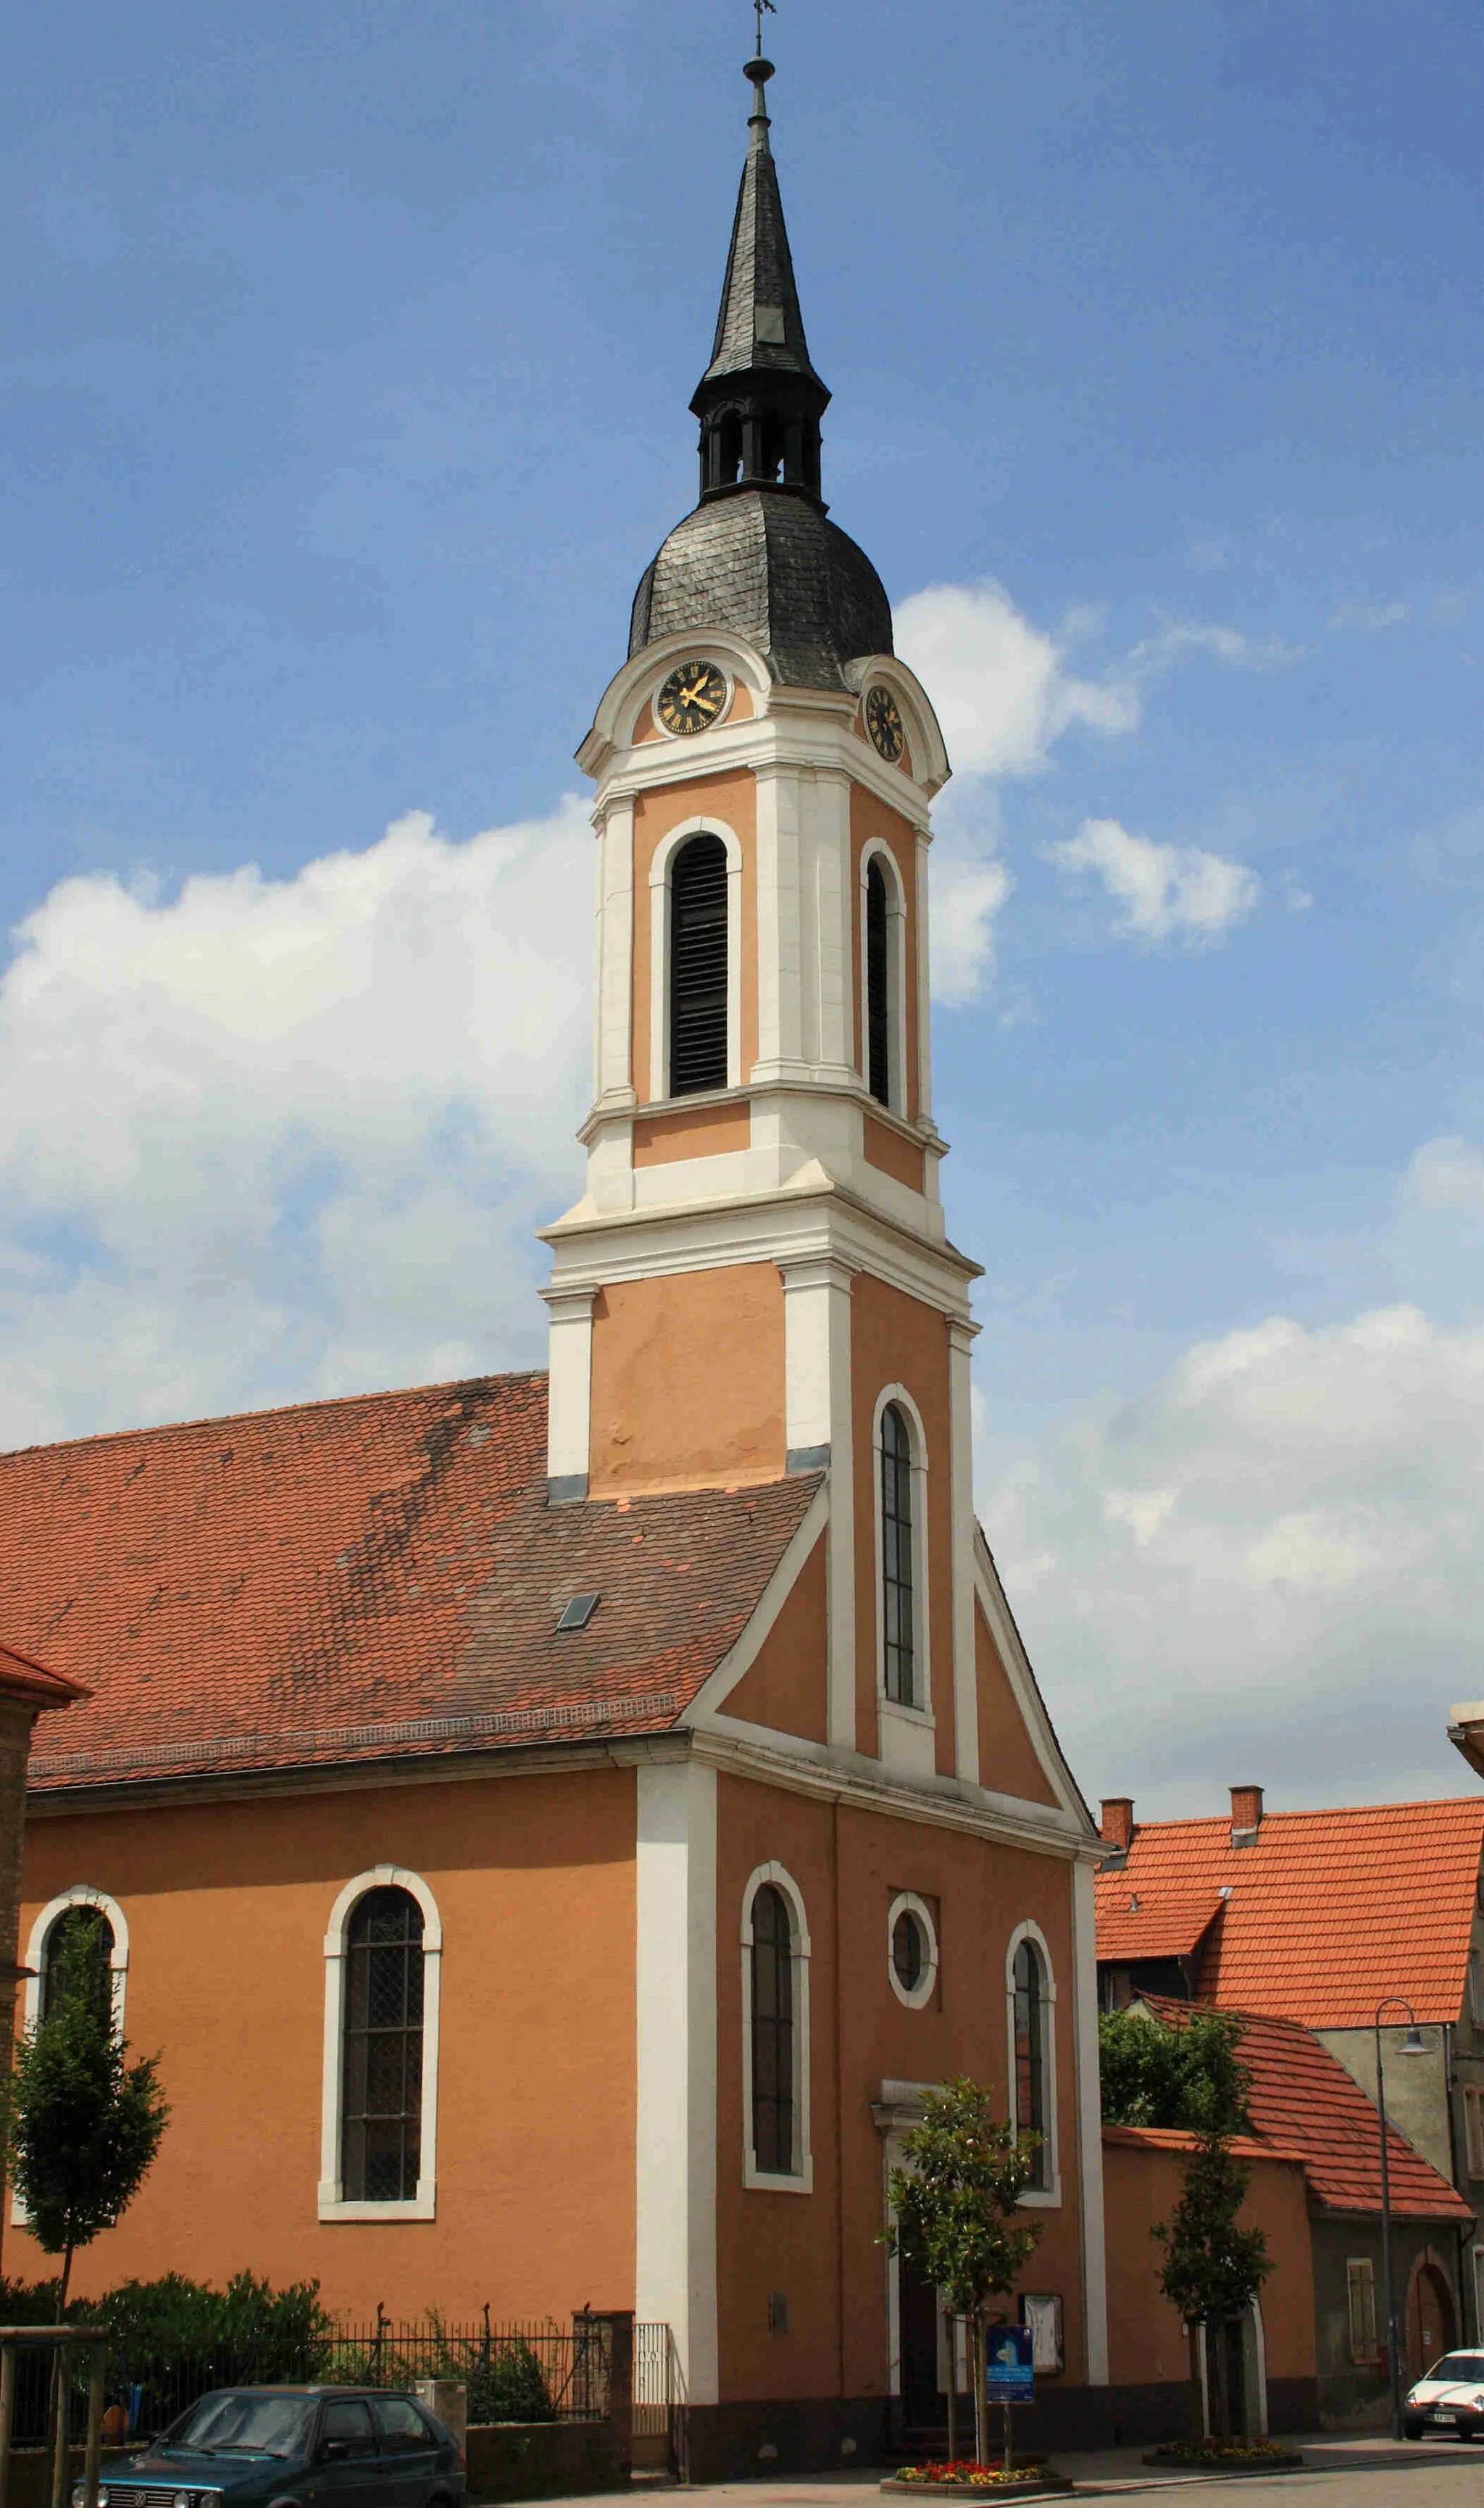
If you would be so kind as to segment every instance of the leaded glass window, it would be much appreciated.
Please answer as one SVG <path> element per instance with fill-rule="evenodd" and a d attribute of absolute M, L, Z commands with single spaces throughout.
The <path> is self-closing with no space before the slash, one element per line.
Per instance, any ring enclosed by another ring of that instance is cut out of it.
<path fill-rule="evenodd" d="M 757 1890 L 752 1905 L 751 1998 L 753 2141 L 755 2164 L 761 2173 L 783 2175 L 795 2173 L 795 2019 L 793 1926 L 784 1894 L 770 1883 Z"/>
<path fill-rule="evenodd" d="M 906 1705 L 917 1704 L 914 1660 L 914 1583 L 911 1452 L 908 1424 L 898 1404 L 890 1403 L 882 1412 L 880 1435 L 881 1458 L 880 1504 L 885 1692 L 888 1698 Z"/>
<path fill-rule="evenodd" d="M 415 1899 L 401 1888 L 384 1887 L 367 1892 L 352 1913 L 346 1941 L 342 2148 L 343 2197 L 349 2201 L 415 2200 L 420 2177 L 422 2131 L 424 1983 L 423 1914 Z"/>
<path fill-rule="evenodd" d="M 1031 2186 L 1041 2191 L 1048 2187 L 1050 2157 L 1046 2136 L 1047 2121 L 1045 2066 L 1046 2006 L 1042 1962 L 1035 1945 L 1026 1937 L 1018 1945 L 1014 1962 L 1016 2121 L 1018 2132 L 1037 2131 L 1043 2138 L 1034 2158 Z"/>
<path fill-rule="evenodd" d="M 671 1095 L 727 1087 L 728 868 L 724 845 L 718 835 L 703 832 L 687 840 L 676 853 L 671 873 L 670 921 L 669 1086 Z"/>
<path fill-rule="evenodd" d="M 112 2009 L 112 1959 L 115 1946 L 113 1929 L 103 1909 L 82 1900 L 60 1911 L 48 1931 L 40 1964 L 40 2016 L 43 2021 L 56 2010 L 60 1994 L 68 1983 L 82 1984 L 102 2013 Z"/>

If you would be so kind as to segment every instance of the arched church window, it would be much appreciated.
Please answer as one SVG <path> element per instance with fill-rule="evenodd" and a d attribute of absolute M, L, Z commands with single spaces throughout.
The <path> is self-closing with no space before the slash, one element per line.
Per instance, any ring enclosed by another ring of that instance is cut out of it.
<path fill-rule="evenodd" d="M 690 838 L 677 851 L 671 872 L 669 1003 L 669 1091 L 673 1095 L 724 1088 L 727 1083 L 728 866 L 724 844 L 717 834 L 701 833 Z"/>
<path fill-rule="evenodd" d="M 906 1705 L 916 1705 L 914 1627 L 914 1540 L 911 1445 L 909 1427 L 900 1405 L 891 1401 L 882 1411 L 880 1428 L 880 1507 L 884 1683 L 887 1698 Z"/>
<path fill-rule="evenodd" d="M 1043 2136 L 1032 2165 L 1031 2187 L 1043 2191 L 1050 2183 L 1046 2066 L 1047 2006 L 1041 1955 L 1034 1941 L 1022 1937 L 1015 1952 L 1013 1973 L 1015 2102 L 1015 2124 L 1019 2133 L 1033 2131 Z"/>
<path fill-rule="evenodd" d="M 886 880 L 878 858 L 868 865 L 866 891 L 867 1029 L 868 1049 L 868 1086 L 872 1096 L 883 1105 L 890 1105 L 891 1019 L 888 903 Z"/>
<path fill-rule="evenodd" d="M 114 1932 L 105 1912 L 96 1905 L 78 1901 L 61 1910 L 47 1931 L 40 1964 L 39 2017 L 43 2020 L 53 2015 L 65 1992 L 81 1990 L 105 2014 L 112 2010 Z"/>
<path fill-rule="evenodd" d="M 752 2051 L 752 2122 L 754 2162 L 761 2174 L 787 2176 L 795 2170 L 795 2082 L 794 1940 L 790 1912 L 783 1892 L 770 1882 L 759 1887 L 752 1900 L 751 2014 Z"/>
<path fill-rule="evenodd" d="M 343 2038 L 342 2183 L 346 2201 L 409 2201 L 417 2197 L 422 2148 L 424 1987 L 424 1916 L 415 1899 L 399 1886 L 369 1890 L 355 1904 L 347 1932 Z"/>

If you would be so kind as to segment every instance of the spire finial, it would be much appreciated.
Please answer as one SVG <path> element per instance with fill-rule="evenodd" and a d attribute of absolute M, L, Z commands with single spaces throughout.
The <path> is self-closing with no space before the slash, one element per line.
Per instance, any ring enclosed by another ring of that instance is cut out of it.
<path fill-rule="evenodd" d="M 764 91 L 766 83 L 774 73 L 773 64 L 762 55 L 762 20 L 764 13 L 775 14 L 774 0 L 752 0 L 757 21 L 757 48 L 755 56 L 745 66 L 745 74 L 754 87 L 754 103 L 749 119 L 749 129 L 757 128 L 760 143 L 766 149 L 769 119 L 766 111 Z"/>

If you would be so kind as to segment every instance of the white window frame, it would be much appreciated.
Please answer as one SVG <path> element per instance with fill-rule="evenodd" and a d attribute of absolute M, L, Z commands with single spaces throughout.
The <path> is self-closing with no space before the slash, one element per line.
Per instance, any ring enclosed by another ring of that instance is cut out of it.
<path fill-rule="evenodd" d="M 742 924 L 743 851 L 735 830 L 717 817 L 705 815 L 688 819 L 668 831 L 655 847 L 649 870 L 650 940 L 650 1017 L 649 1103 L 668 1101 L 671 1096 L 669 1068 L 671 885 L 674 859 L 683 845 L 698 834 L 716 835 L 724 847 L 727 866 L 727 1047 L 725 1087 L 729 1089 L 741 1086 Z M 701 1098 L 720 1092 L 697 1091 L 688 1093 Z"/>
<path fill-rule="evenodd" d="M 389 1863 L 360 1873 L 343 1887 L 334 1902 L 324 1939 L 325 1980 L 322 2085 L 321 2165 L 318 2192 L 318 2218 L 322 2221 L 427 2221 L 436 2217 L 436 2143 L 442 1932 L 438 1906 L 429 1886 L 416 1873 Z M 346 1958 L 351 1918 L 360 1899 L 374 1889 L 399 1887 L 415 1899 L 423 1914 L 424 1993 L 421 2142 L 418 2188 L 409 2200 L 347 2200 L 343 2195 L 342 2146 Z"/>
<path fill-rule="evenodd" d="M 923 2009 L 932 1999 L 938 1987 L 940 1957 L 937 1931 L 930 1907 L 917 1893 L 900 1892 L 891 1900 L 887 1917 L 887 1971 L 892 1989 L 900 2003 L 909 2009 Z M 898 1975 L 894 1959 L 893 1938 L 896 1925 L 902 1913 L 911 1913 L 922 1928 L 928 1955 L 923 1973 L 914 1989 L 906 1988 Z"/>
<path fill-rule="evenodd" d="M 870 1092 L 868 920 L 868 875 L 872 862 L 880 861 L 887 893 L 888 1112 L 907 1120 L 907 946 L 908 913 L 904 876 L 894 852 L 884 840 L 875 836 L 863 845 L 858 871 L 858 921 L 860 940 L 859 1071 L 872 1106 L 881 1104 Z"/>
<path fill-rule="evenodd" d="M 741 1920 L 743 2184 L 746 2189 L 808 2194 L 813 2192 L 813 2168 L 810 2142 L 810 2022 L 809 1982 L 810 1943 L 802 1892 L 782 1863 L 770 1862 L 756 1868 L 744 1887 Z M 753 2032 L 752 1990 L 753 1908 L 757 1894 L 766 1884 L 778 1889 L 789 1910 L 793 1939 L 791 1959 L 794 1999 L 794 2066 L 795 2169 L 788 2173 L 762 2171 L 756 2164 L 753 2109 Z"/>
<path fill-rule="evenodd" d="M 95 1907 L 108 1919 L 114 1943 L 110 1957 L 112 2020 L 116 2035 L 123 2036 L 130 1952 L 130 1929 L 122 1904 L 108 1893 L 92 1885 L 76 1884 L 55 1897 L 39 1912 L 27 1937 L 21 2027 L 28 2033 L 39 2021 L 44 1988 L 47 1939 L 55 1923 L 71 1908 L 80 1905 Z M 26 2227 L 29 2216 L 19 2194 L 13 2192 L 10 2215 L 12 2227 Z"/>
<path fill-rule="evenodd" d="M 930 1654 L 928 1483 L 928 1445 L 918 1406 L 905 1386 L 893 1383 L 878 1393 L 873 1411 L 872 1441 L 872 1503 L 874 1538 L 876 1692 L 878 1715 L 888 1722 L 900 1721 L 906 1727 L 934 1731 Z M 885 1670 L 884 1554 L 882 1508 L 882 1422 L 886 1407 L 896 1404 L 908 1421 L 911 1450 L 911 1484 L 913 1557 L 913 1676 L 918 1694 L 911 1705 L 887 1696 Z"/>
<path fill-rule="evenodd" d="M 1023 2207 L 1059 2208 L 1062 2199 L 1059 2164 L 1055 1969 L 1044 1933 L 1033 1920 L 1024 1920 L 1015 1928 L 1008 1944 L 1005 1969 L 1007 2034 L 1007 2108 L 1013 2131 L 1021 2130 L 1017 2106 L 1015 1959 L 1021 1942 L 1029 1939 L 1039 1954 L 1042 1968 L 1042 2005 L 1044 2031 L 1042 2074 L 1045 2108 L 1043 2146 L 1048 2182 L 1043 2189 L 1026 2188 L 1018 2199 Z M 1033 2129 L 1026 2119 L 1024 2130 Z"/>
<path fill-rule="evenodd" d="M 1469 2177 L 1475 2180 L 1484 2180 L 1484 2090 L 1474 2087 L 1465 2087 L 1464 2094 L 1465 2150 Z"/>

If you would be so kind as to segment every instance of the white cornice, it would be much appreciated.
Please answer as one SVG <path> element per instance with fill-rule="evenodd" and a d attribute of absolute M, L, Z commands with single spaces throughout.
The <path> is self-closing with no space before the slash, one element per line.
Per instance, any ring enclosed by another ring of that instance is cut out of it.
<path fill-rule="evenodd" d="M 1107 1850 L 1104 1842 L 1068 1824 L 1065 1816 L 945 1778 L 932 1787 L 914 1787 L 893 1780 L 872 1762 L 858 1760 L 848 1765 L 822 1746 L 773 1734 L 730 1720 L 712 1719 L 690 1731 L 696 1756 L 781 1789 L 868 1808 L 895 1819 L 974 1833 L 993 1841 L 1047 1854 L 1068 1863 L 1098 1863 Z"/>

